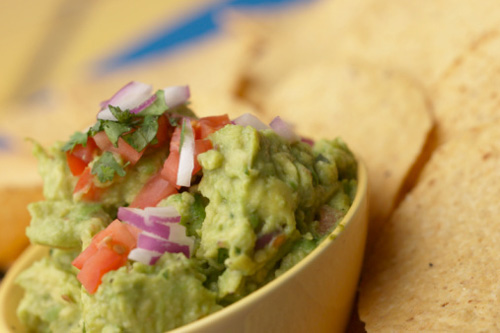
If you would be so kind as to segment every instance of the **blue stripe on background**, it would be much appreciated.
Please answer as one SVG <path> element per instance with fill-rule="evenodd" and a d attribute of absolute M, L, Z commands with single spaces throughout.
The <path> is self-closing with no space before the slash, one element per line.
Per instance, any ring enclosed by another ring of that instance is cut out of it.
<path fill-rule="evenodd" d="M 185 20 L 173 26 L 169 26 L 155 33 L 151 37 L 143 39 L 144 41 L 117 55 L 111 57 L 98 64 L 97 68 L 98 72 L 105 73 L 133 63 L 146 60 L 159 55 L 163 55 L 182 45 L 205 37 L 218 32 L 217 19 L 218 15 L 224 10 L 230 8 L 245 9 L 249 8 L 262 7 L 264 8 L 271 7 L 275 8 L 294 3 L 306 2 L 312 0 L 225 0 L 225 1 L 214 4 L 203 10 L 185 18 Z"/>

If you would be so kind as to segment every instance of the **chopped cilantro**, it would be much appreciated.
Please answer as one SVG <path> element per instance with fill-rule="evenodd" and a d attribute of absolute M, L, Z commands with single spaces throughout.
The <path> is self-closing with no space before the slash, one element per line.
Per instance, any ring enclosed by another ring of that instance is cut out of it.
<path fill-rule="evenodd" d="M 123 177 L 126 173 L 124 168 L 127 164 L 124 166 L 120 165 L 111 152 L 106 151 L 97 159 L 92 167 L 91 173 L 94 175 L 97 175 L 99 182 L 104 183 L 113 180 L 115 173 Z"/>
<path fill-rule="evenodd" d="M 158 116 L 146 116 L 143 121 L 137 129 L 137 130 L 131 133 L 127 134 L 123 136 L 124 140 L 128 143 L 137 151 L 141 151 L 150 143 L 155 139 L 159 127 L 158 124 Z"/>
<path fill-rule="evenodd" d="M 103 130 L 103 121 L 101 120 L 97 120 L 97 122 L 89 129 L 88 134 L 88 135 L 93 136 L 98 132 Z"/>
<path fill-rule="evenodd" d="M 136 114 L 132 113 L 128 110 L 122 110 L 118 107 L 116 107 L 109 105 L 108 107 L 111 112 L 113 115 L 117 120 L 117 122 L 122 123 L 126 123 L 132 120 L 135 115 Z"/>
<path fill-rule="evenodd" d="M 320 154 L 317 155 L 315 160 L 317 161 L 315 162 L 321 162 L 319 161 L 324 162 L 329 164 L 331 163 L 324 155 L 320 153 Z"/>
<path fill-rule="evenodd" d="M 88 135 L 89 134 L 80 132 L 75 132 L 71 137 L 70 139 L 62 148 L 63 151 L 72 151 L 75 147 L 76 145 L 80 144 L 86 147 Z"/>
<path fill-rule="evenodd" d="M 218 250 L 217 257 L 217 262 L 222 265 L 229 256 L 229 250 L 226 248 L 219 248 Z"/>
<path fill-rule="evenodd" d="M 180 118 L 174 117 L 168 117 L 169 122 L 171 126 L 175 127 L 179 125 L 179 122 Z"/>
<path fill-rule="evenodd" d="M 118 140 L 123 134 L 132 130 L 132 127 L 126 124 L 121 123 L 112 121 L 105 121 L 103 125 L 103 128 L 105 132 L 112 144 L 116 147 L 118 146 Z"/>
<path fill-rule="evenodd" d="M 165 113 L 166 110 L 168 110 L 168 107 L 165 102 L 164 92 L 163 90 L 159 90 L 154 94 L 156 94 L 156 98 L 154 102 L 146 108 L 139 113 L 139 115 L 144 116 L 159 116 Z"/>

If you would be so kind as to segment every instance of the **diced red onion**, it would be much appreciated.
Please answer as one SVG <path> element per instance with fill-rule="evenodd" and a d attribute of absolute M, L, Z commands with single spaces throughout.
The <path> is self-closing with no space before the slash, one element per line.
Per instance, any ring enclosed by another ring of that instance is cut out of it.
<path fill-rule="evenodd" d="M 266 246 L 273 240 L 276 235 L 276 232 L 274 232 L 270 233 L 264 234 L 258 237 L 255 243 L 255 250 L 259 250 L 264 248 Z"/>
<path fill-rule="evenodd" d="M 142 111 L 148 107 L 155 102 L 157 98 L 156 94 L 154 94 L 140 105 L 137 107 L 129 111 L 132 113 L 136 114 Z"/>
<path fill-rule="evenodd" d="M 314 146 L 314 141 L 312 139 L 304 137 L 301 137 L 301 141 L 311 146 Z"/>
<path fill-rule="evenodd" d="M 143 249 L 161 253 L 169 252 L 170 253 L 183 253 L 188 259 L 190 256 L 190 247 L 187 245 L 182 245 L 174 242 L 159 238 L 153 236 L 153 235 L 146 233 L 140 233 L 138 240 L 138 247 Z"/>
<path fill-rule="evenodd" d="M 176 185 L 189 187 L 191 183 L 191 178 L 194 167 L 194 155 L 195 143 L 194 132 L 189 118 L 184 118 L 184 128 L 183 143 L 180 149 L 179 164 L 177 176 L 177 180 Z"/>
<path fill-rule="evenodd" d="M 128 259 L 140 262 L 147 265 L 154 265 L 159 258 L 161 257 L 162 253 L 157 252 L 140 248 L 138 247 L 129 252 Z"/>
<path fill-rule="evenodd" d="M 325 235 L 330 232 L 333 228 L 343 217 L 344 213 L 338 209 L 332 207 L 328 205 L 323 205 L 320 209 L 319 215 L 320 213 L 319 225 L 317 226 L 317 230 L 320 235 Z"/>
<path fill-rule="evenodd" d="M 154 221 L 150 222 L 147 213 L 143 210 L 136 208 L 120 207 L 118 211 L 118 219 L 122 221 L 130 224 L 144 231 L 146 231 L 165 239 L 169 239 L 171 231 L 171 227 L 167 224 L 154 222 Z"/>
<path fill-rule="evenodd" d="M 152 91 L 152 86 L 150 85 L 135 81 L 132 81 L 123 87 L 108 100 L 101 103 L 102 110 L 97 114 L 97 119 L 106 120 L 110 120 L 115 121 L 117 120 L 114 116 L 109 109 L 109 105 L 116 107 L 118 107 L 123 110 L 132 110 L 140 106 L 150 98 Z"/>
<path fill-rule="evenodd" d="M 290 142 L 295 142 L 300 140 L 300 138 L 294 131 L 293 126 L 283 120 L 278 116 L 271 121 L 270 126 L 276 133 L 285 139 Z"/>
<path fill-rule="evenodd" d="M 171 86 L 173 87 L 168 87 L 163 89 L 165 98 L 165 102 L 167 106 L 171 109 L 183 104 L 187 102 L 190 97 L 190 91 L 189 86 Z"/>
<path fill-rule="evenodd" d="M 249 113 L 246 113 L 242 115 L 233 120 L 232 123 L 237 125 L 244 126 L 250 126 L 256 129 L 257 130 L 262 130 L 269 129 L 269 127 L 258 119 L 258 118 L 253 115 Z"/>
<path fill-rule="evenodd" d="M 180 214 L 179 214 L 175 208 L 176 207 L 168 206 L 166 207 L 145 207 L 145 211 L 148 217 L 149 222 L 158 223 L 176 223 L 180 222 L 181 218 Z"/>

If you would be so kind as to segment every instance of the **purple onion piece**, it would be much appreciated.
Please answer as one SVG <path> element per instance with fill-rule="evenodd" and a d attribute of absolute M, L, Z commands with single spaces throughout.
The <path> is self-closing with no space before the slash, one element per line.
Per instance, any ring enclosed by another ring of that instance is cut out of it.
<path fill-rule="evenodd" d="M 157 97 L 156 95 L 152 95 L 151 97 L 147 99 L 147 100 L 137 107 L 129 111 L 132 113 L 136 114 L 142 111 L 148 107 L 156 101 Z"/>
<path fill-rule="evenodd" d="M 157 223 L 148 221 L 147 214 L 142 209 L 134 208 L 120 207 L 118 211 L 118 219 L 122 221 L 130 224 L 144 231 L 149 232 L 162 238 L 167 239 L 170 237 L 170 226 L 162 223 Z"/>
<path fill-rule="evenodd" d="M 154 265 L 159 258 L 160 258 L 162 254 L 157 252 L 140 248 L 135 248 L 129 253 L 128 258 L 128 259 L 140 262 L 146 265 Z"/>
<path fill-rule="evenodd" d="M 301 137 L 301 141 L 311 146 L 311 147 L 314 146 L 314 141 L 312 139 L 304 137 Z"/>
<path fill-rule="evenodd" d="M 276 232 L 272 232 L 270 233 L 264 234 L 258 237 L 255 243 L 255 249 L 256 251 L 262 249 L 268 245 L 274 238 L 277 234 Z"/>
<path fill-rule="evenodd" d="M 233 124 L 243 126 L 250 126 L 256 129 L 257 130 L 262 130 L 269 129 L 269 127 L 258 119 L 258 118 L 249 113 L 245 113 L 232 121 Z"/>
<path fill-rule="evenodd" d="M 109 108 L 110 105 L 118 107 L 122 110 L 132 110 L 140 106 L 150 98 L 152 91 L 152 86 L 150 85 L 135 81 L 132 81 L 123 87 L 108 100 L 101 102 L 101 111 L 97 114 L 97 119 L 107 120 L 111 120 L 115 121 L 117 120 L 112 114 Z"/>
<path fill-rule="evenodd" d="M 168 252 L 171 253 L 183 253 L 188 259 L 190 256 L 190 247 L 186 245 L 182 245 L 174 242 L 158 238 L 153 236 L 146 233 L 140 233 L 138 240 L 138 248 L 140 248 L 151 251 L 162 253 Z"/>
<path fill-rule="evenodd" d="M 181 217 L 180 216 L 174 217 L 167 217 L 153 216 L 149 216 L 147 220 L 151 223 L 158 223 L 162 224 L 169 223 L 178 223 L 181 221 Z"/>
<path fill-rule="evenodd" d="M 145 210 L 146 214 L 148 215 L 150 219 L 154 217 L 154 218 L 158 218 L 158 221 L 161 221 L 162 218 L 168 219 L 163 222 L 179 222 L 181 217 L 175 207 L 171 206 L 168 206 L 164 207 L 146 207 Z"/>
<path fill-rule="evenodd" d="M 300 138 L 294 131 L 293 126 L 283 120 L 278 116 L 271 121 L 270 126 L 275 132 L 286 140 L 290 142 L 295 142 L 300 140 Z"/>

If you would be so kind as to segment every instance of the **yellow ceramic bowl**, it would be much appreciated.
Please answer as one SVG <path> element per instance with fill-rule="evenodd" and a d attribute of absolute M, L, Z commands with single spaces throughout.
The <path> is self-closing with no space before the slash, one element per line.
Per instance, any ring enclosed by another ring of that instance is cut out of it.
<path fill-rule="evenodd" d="M 360 163 L 358 175 L 359 186 L 353 205 L 337 229 L 307 257 L 284 274 L 241 300 L 207 317 L 172 331 L 172 333 L 199 332 L 207 333 L 236 332 L 343 332 L 349 318 L 362 264 L 367 228 L 367 175 L 365 167 Z M 33 262 L 48 254 L 48 249 L 38 246 L 32 246 L 25 251 L 8 272 L 0 287 L 0 332 L 26 332 L 16 317 L 16 309 L 24 291 L 14 283 L 18 274 Z"/>

